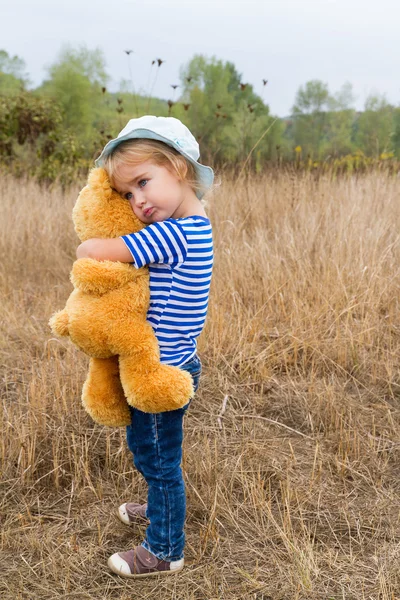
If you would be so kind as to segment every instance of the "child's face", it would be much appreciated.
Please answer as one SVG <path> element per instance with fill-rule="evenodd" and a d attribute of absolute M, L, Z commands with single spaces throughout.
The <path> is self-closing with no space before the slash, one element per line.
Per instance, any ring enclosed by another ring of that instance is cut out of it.
<path fill-rule="evenodd" d="M 114 176 L 114 185 L 118 192 L 129 201 L 136 216 L 144 223 L 148 224 L 165 220 L 169 218 L 179 218 L 184 216 L 186 198 L 185 193 L 186 189 L 182 182 L 165 167 L 156 165 L 149 160 L 133 167 L 128 165 L 121 164 Z"/>

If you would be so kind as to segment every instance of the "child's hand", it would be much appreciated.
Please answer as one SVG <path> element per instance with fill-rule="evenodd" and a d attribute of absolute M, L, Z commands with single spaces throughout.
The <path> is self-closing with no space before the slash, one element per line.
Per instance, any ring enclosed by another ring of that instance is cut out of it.
<path fill-rule="evenodd" d="M 91 251 L 91 247 L 92 247 L 91 243 L 96 240 L 91 239 L 93 240 L 88 240 L 84 242 L 79 245 L 76 251 L 76 255 L 77 259 L 85 258 L 89 258 L 89 251 Z"/>
<path fill-rule="evenodd" d="M 101 261 L 106 260 L 130 263 L 134 262 L 133 258 L 124 241 L 120 238 L 103 239 L 93 238 L 82 242 L 78 247 L 76 253 L 77 259 L 86 258 L 90 258 Z"/>

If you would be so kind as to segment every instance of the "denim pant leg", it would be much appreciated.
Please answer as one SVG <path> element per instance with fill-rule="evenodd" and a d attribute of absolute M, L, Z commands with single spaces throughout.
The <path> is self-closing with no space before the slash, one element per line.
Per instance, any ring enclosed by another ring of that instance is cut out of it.
<path fill-rule="evenodd" d="M 185 541 L 184 528 L 186 509 L 186 500 L 185 489 L 181 467 L 183 432 L 183 417 L 191 401 L 182 408 L 177 410 L 154 414 L 146 413 L 134 408 L 130 407 L 132 422 L 127 428 L 127 443 L 134 456 L 134 464 L 148 484 L 148 501 L 147 516 L 150 522 L 142 545 L 160 559 L 172 561 L 182 559 Z M 180 368 L 191 373 L 195 392 L 198 388 L 201 371 L 201 360 L 196 355 Z"/>

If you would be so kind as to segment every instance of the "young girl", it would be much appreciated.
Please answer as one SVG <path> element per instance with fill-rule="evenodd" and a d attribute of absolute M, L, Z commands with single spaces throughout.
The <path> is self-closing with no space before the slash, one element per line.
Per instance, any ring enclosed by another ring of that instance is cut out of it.
<path fill-rule="evenodd" d="M 147 318 L 153 328 L 159 344 L 161 362 L 179 367 L 191 373 L 195 391 L 198 387 L 202 364 L 196 352 L 197 338 L 203 329 L 207 311 L 213 260 L 212 228 L 201 201 L 204 192 L 213 185 L 213 170 L 198 163 L 199 147 L 191 132 L 177 119 L 151 116 L 130 120 L 118 136 L 106 145 L 96 164 L 107 170 L 113 186 L 130 204 L 135 214 L 147 226 L 139 232 L 112 239 L 93 239 L 83 242 L 77 249 L 77 258 L 89 257 L 99 260 L 131 262 L 136 269 L 149 264 L 150 282 L 150 303 Z M 178 410 L 154 414 L 146 413 L 130 407 L 132 422 L 127 428 L 127 443 L 134 456 L 134 463 L 148 484 L 148 504 L 128 502 L 119 507 L 118 514 L 123 523 L 131 524 L 141 519 L 150 520 L 141 546 L 111 555 L 108 562 L 111 571 L 125 577 L 144 577 L 152 575 L 177 573 L 183 568 L 184 528 L 186 505 L 185 491 L 181 468 L 183 429 L 183 417 L 190 403 Z"/>

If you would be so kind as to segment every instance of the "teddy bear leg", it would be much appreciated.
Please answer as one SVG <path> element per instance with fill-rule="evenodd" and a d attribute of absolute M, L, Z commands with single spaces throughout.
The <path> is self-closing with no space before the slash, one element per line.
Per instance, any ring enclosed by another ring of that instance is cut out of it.
<path fill-rule="evenodd" d="M 107 359 L 90 358 L 89 372 L 83 387 L 82 396 L 82 402 L 85 409 L 96 423 L 103 425 L 118 427 L 127 425 L 131 423 L 131 418 L 128 406 L 120 380 L 119 373 L 118 357 L 105 358 Z"/>
<path fill-rule="evenodd" d="M 138 358 L 120 356 L 120 378 L 128 403 L 141 411 L 153 413 L 175 410 L 187 404 L 194 393 L 192 378 L 189 373 L 176 367 L 148 361 L 142 356 Z"/>
<path fill-rule="evenodd" d="M 51 317 L 49 321 L 49 325 L 52 331 L 55 335 L 64 336 L 69 336 L 69 328 L 68 330 L 69 320 L 68 313 L 66 309 L 62 310 L 57 312 Z"/>

